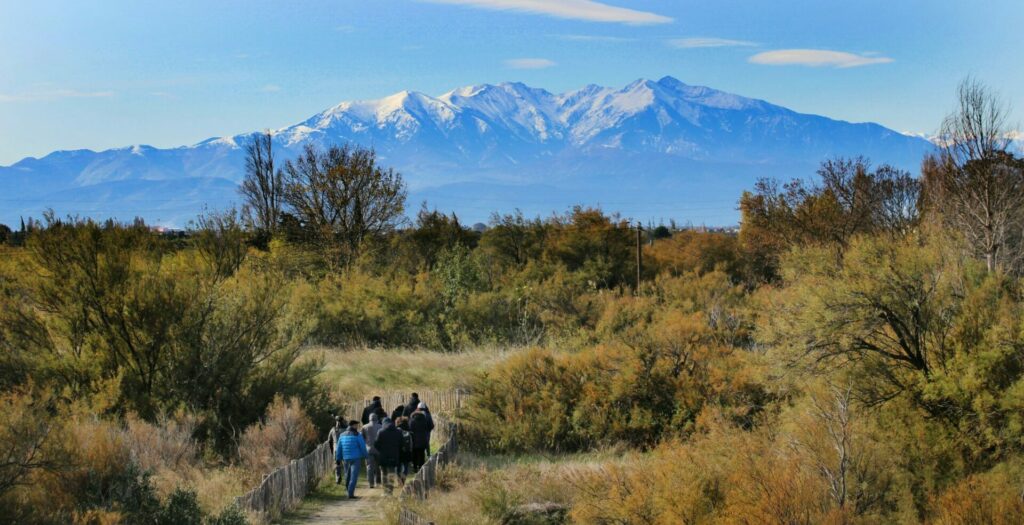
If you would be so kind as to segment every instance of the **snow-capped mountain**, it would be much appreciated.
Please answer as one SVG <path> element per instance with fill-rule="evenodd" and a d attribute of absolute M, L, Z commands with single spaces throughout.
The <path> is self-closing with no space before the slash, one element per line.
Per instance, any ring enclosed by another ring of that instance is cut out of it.
<path fill-rule="evenodd" d="M 758 176 L 808 177 L 823 158 L 840 155 L 863 155 L 914 171 L 931 143 L 870 123 L 850 123 L 792 111 L 782 107 L 666 77 L 657 81 L 640 79 L 621 89 L 591 85 L 559 95 L 518 83 L 461 87 L 437 97 L 405 91 L 377 100 L 342 103 L 294 125 L 272 132 L 279 156 L 289 159 L 308 143 L 324 145 L 352 142 L 375 148 L 383 162 L 401 171 L 411 187 L 410 208 L 422 201 L 472 221 L 485 219 L 492 212 L 519 208 L 529 214 L 547 214 L 577 204 L 599 205 L 641 220 L 668 218 L 713 224 L 736 222 L 735 202 Z M 40 159 L 28 158 L 0 170 L 0 222 L 15 223 L 19 216 L 37 216 L 50 206 L 59 213 L 128 219 L 139 215 L 152 222 L 183 225 L 204 208 L 222 208 L 237 202 L 236 188 L 244 167 L 242 146 L 250 135 L 242 134 L 171 149 L 135 146 L 98 152 L 86 150 L 56 152 Z"/>

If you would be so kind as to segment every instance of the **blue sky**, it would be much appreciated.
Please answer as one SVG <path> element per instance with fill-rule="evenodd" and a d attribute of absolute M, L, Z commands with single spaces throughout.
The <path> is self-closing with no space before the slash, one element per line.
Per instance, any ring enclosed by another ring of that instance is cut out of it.
<path fill-rule="evenodd" d="M 58 149 L 102 149 L 140 143 L 164 147 L 195 143 L 205 138 L 289 125 L 343 100 L 377 98 L 406 88 L 437 95 L 460 85 L 516 80 L 558 92 L 592 83 L 620 87 L 636 79 L 673 75 L 681 80 L 767 100 L 801 111 L 854 121 L 875 121 L 901 131 L 933 132 L 951 105 L 955 84 L 970 73 L 995 88 L 1018 110 L 1024 107 L 1024 70 L 1021 66 L 1023 1 L 900 0 L 843 2 L 819 0 L 624 1 L 559 0 L 343 0 L 265 1 L 0 0 L 0 166 Z"/>

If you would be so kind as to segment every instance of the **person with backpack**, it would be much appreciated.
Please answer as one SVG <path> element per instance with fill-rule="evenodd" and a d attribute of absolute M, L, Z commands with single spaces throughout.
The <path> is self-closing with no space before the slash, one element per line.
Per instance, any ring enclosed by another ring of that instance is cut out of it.
<path fill-rule="evenodd" d="M 393 423 L 397 425 L 397 421 L 404 416 L 405 404 L 399 404 L 393 410 L 390 417 Z"/>
<path fill-rule="evenodd" d="M 382 427 L 378 421 L 380 419 L 377 413 L 371 413 L 369 416 L 369 424 L 363 426 L 360 432 L 367 446 L 367 456 L 366 460 L 368 481 L 371 489 L 381 482 L 381 474 L 379 462 L 379 452 L 374 445 L 378 434 Z"/>
<path fill-rule="evenodd" d="M 402 437 L 398 472 L 398 476 L 402 484 L 404 485 L 408 476 L 416 474 L 412 470 L 412 436 L 408 426 L 409 419 L 403 416 L 396 420 L 396 427 L 400 430 Z"/>
<path fill-rule="evenodd" d="M 336 451 L 340 436 L 347 428 L 344 423 L 344 419 L 340 416 L 335 416 L 335 425 L 329 433 L 329 445 L 331 449 Z M 336 460 L 335 472 L 336 484 L 341 484 L 342 460 Z"/>
<path fill-rule="evenodd" d="M 412 461 L 414 469 L 417 471 L 426 463 L 426 451 L 429 446 L 431 432 L 434 428 L 434 424 L 432 418 L 422 411 L 416 410 L 409 419 L 409 428 L 412 435 Z"/>
<path fill-rule="evenodd" d="M 388 416 L 382 405 L 381 398 L 378 396 L 374 396 L 370 404 L 363 409 L 361 421 L 362 425 L 367 425 L 370 421 L 370 414 L 378 414 L 378 421 Z"/>
<path fill-rule="evenodd" d="M 417 409 L 420 403 L 419 395 L 415 392 L 411 394 L 411 398 L 409 402 L 405 405 L 402 416 L 406 417 L 411 417 L 412 415 Z"/>
<path fill-rule="evenodd" d="M 430 449 L 430 445 L 431 439 L 432 431 L 435 427 L 434 421 L 431 413 L 426 403 L 422 401 L 418 406 L 418 411 L 423 412 L 428 420 L 428 425 L 431 431 L 431 432 L 428 432 L 427 440 L 426 455 L 429 457 L 431 453 Z"/>
<path fill-rule="evenodd" d="M 359 422 L 351 419 L 347 430 L 340 435 L 335 453 L 336 461 L 343 461 L 346 475 L 346 486 L 349 499 L 358 499 L 355 495 L 355 490 L 358 480 L 362 460 L 367 457 L 367 448 L 365 440 L 357 430 Z"/>
<path fill-rule="evenodd" d="M 402 431 L 396 427 L 390 418 L 384 418 L 382 427 L 376 436 L 373 446 L 377 452 L 382 476 L 382 483 L 387 493 L 391 494 L 393 490 L 392 473 L 397 475 L 405 481 L 399 473 L 401 455 L 404 439 Z"/>

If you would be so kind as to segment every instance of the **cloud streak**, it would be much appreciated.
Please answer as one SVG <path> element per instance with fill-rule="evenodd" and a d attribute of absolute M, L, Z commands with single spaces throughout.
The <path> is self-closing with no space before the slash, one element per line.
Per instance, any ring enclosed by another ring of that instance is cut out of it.
<path fill-rule="evenodd" d="M 543 58 L 517 58 L 513 59 L 509 59 L 504 62 L 505 66 L 512 69 L 544 69 L 552 67 L 556 65 L 556 62 Z"/>
<path fill-rule="evenodd" d="M 654 13 L 618 7 L 591 0 L 420 0 L 429 2 L 467 6 L 493 10 L 508 11 L 538 14 L 567 19 L 636 25 L 662 24 L 673 22 L 672 18 Z"/>
<path fill-rule="evenodd" d="M 86 92 L 69 89 L 49 89 L 35 92 L 11 95 L 0 93 L 0 102 L 25 102 L 48 101 L 73 98 L 109 98 L 116 94 L 112 91 L 104 91 Z"/>
<path fill-rule="evenodd" d="M 749 41 L 719 38 L 705 37 L 695 37 L 689 38 L 672 39 L 668 41 L 671 46 L 682 49 L 707 48 L 730 47 L 755 47 L 759 45 L 758 43 Z"/>
<path fill-rule="evenodd" d="M 614 36 L 596 35 L 570 34 L 562 34 L 560 35 L 554 35 L 554 37 L 564 41 L 585 42 L 595 42 L 614 43 L 633 42 L 637 40 L 635 38 Z"/>
<path fill-rule="evenodd" d="M 810 67 L 851 68 L 879 64 L 892 63 L 893 59 L 888 57 L 827 50 L 801 49 L 783 49 L 759 53 L 749 57 L 748 62 L 761 65 L 780 66 L 792 65 Z"/>

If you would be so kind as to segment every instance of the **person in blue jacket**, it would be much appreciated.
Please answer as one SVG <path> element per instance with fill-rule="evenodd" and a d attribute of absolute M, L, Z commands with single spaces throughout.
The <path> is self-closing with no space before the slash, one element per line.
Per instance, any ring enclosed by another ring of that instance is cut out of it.
<path fill-rule="evenodd" d="M 362 462 L 367 456 L 367 446 L 364 439 L 357 429 L 359 424 L 357 420 L 351 420 L 348 429 L 340 435 L 336 446 L 335 455 L 337 461 L 343 461 L 346 477 L 346 485 L 349 499 L 359 499 L 354 495 Z"/>

